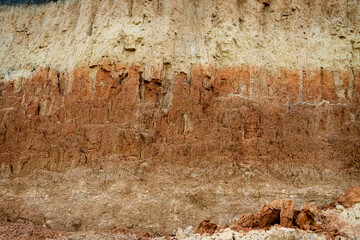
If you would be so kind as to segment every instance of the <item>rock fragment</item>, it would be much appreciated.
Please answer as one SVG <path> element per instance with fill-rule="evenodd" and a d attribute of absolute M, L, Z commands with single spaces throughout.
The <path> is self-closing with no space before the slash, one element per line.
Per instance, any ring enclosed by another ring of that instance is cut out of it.
<path fill-rule="evenodd" d="M 352 207 L 354 204 L 359 203 L 360 203 L 360 186 L 356 186 L 358 187 L 355 187 L 348 189 L 344 195 L 340 196 L 333 201 L 332 204 L 330 204 L 331 207 L 335 207 L 337 205 L 341 205 L 347 208 Z"/>
<path fill-rule="evenodd" d="M 295 220 L 297 226 L 302 229 L 307 230 L 315 230 L 319 229 L 319 225 L 316 223 L 315 218 L 318 214 L 320 211 L 320 209 L 316 206 L 312 204 L 309 204 L 305 206 L 304 207 L 297 216 Z"/>
<path fill-rule="evenodd" d="M 216 223 L 211 223 L 209 218 L 206 219 L 200 222 L 199 226 L 196 232 L 196 233 L 203 234 L 207 234 L 211 235 L 215 233 L 215 231 L 219 229 L 219 228 Z"/>
<path fill-rule="evenodd" d="M 239 220 L 232 228 L 233 230 L 240 229 L 248 228 L 255 229 L 266 229 L 276 224 L 280 224 L 283 227 L 293 227 L 294 210 L 294 206 L 292 200 L 286 199 L 281 200 L 276 200 L 270 203 L 264 204 L 256 214 L 244 214 Z"/>

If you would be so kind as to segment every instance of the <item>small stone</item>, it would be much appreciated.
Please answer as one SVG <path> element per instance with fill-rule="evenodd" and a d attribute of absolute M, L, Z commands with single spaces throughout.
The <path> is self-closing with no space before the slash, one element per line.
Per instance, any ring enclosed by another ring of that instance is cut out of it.
<path fill-rule="evenodd" d="M 181 240 L 185 238 L 185 237 L 184 233 L 182 229 L 178 228 L 177 232 L 176 233 L 176 238 L 177 240 Z"/>
<path fill-rule="evenodd" d="M 191 234 L 193 227 L 191 226 L 190 226 L 186 227 L 186 229 L 184 230 L 184 234 L 185 236 L 189 236 Z"/>

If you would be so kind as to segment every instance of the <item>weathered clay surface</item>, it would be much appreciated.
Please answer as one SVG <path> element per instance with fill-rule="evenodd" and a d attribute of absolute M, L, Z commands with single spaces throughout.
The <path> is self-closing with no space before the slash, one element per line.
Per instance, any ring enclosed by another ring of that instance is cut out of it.
<path fill-rule="evenodd" d="M 124 1 L 72 1 L 68 0 L 39 5 L 0 6 L 0 80 L 0 218 L 12 222 L 23 219 L 58 230 L 76 231 L 108 229 L 124 227 L 161 234 L 171 234 L 179 227 L 193 226 L 206 217 L 212 217 L 221 225 L 229 224 L 246 212 L 254 212 L 263 202 L 286 197 L 303 206 L 307 203 L 326 204 L 349 187 L 360 184 L 360 72 L 359 1 L 259 1 L 255 0 L 235 1 Z M 291 212 L 280 211 L 283 226 L 290 226 Z"/>
<path fill-rule="evenodd" d="M 64 73 L 45 68 L 37 70 L 31 78 L 23 78 L 1 82 L 2 131 L 1 159 L 3 176 L 26 174 L 36 169 L 46 169 L 54 171 L 63 171 L 81 165 L 96 166 L 102 162 L 133 158 L 141 161 L 161 158 L 183 165 L 211 162 L 230 162 L 237 164 L 250 162 L 267 167 L 286 168 L 288 164 L 294 166 L 290 171 L 307 166 L 317 169 L 342 169 L 351 173 L 358 171 L 359 117 L 358 96 L 340 100 L 333 87 L 334 72 L 310 72 L 304 76 L 300 72 L 286 71 L 269 72 L 264 69 L 246 67 L 219 69 L 193 67 L 189 83 L 187 75 L 181 72 L 173 78 L 171 93 L 164 81 L 161 68 L 151 72 L 148 78 L 143 77 L 143 72 L 148 70 L 143 66 L 125 67 L 118 64 L 106 64 L 94 68 L 80 68 L 70 73 Z M 252 82 L 259 85 L 253 94 L 250 86 L 240 93 L 237 86 Z M 305 90 L 298 86 L 311 84 L 312 80 L 319 83 Z M 167 93 L 171 95 L 171 104 L 165 102 Z M 354 92 L 360 91 L 360 83 L 355 86 Z M 299 97 L 308 99 L 305 103 L 300 101 Z M 360 73 L 354 76 L 360 80 Z M 312 90 L 318 96 L 311 96 Z M 344 91 L 350 86 L 343 85 Z M 344 72 L 344 77 L 352 73 Z M 263 88 L 259 82 L 265 82 Z M 343 154 L 349 154 L 344 159 Z"/>

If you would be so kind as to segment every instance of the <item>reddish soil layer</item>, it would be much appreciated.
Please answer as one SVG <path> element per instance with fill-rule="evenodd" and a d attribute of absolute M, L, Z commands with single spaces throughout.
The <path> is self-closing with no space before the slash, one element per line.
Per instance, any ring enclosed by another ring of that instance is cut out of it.
<path fill-rule="evenodd" d="M 238 67 L 219 69 L 208 67 L 192 67 L 190 76 L 180 72 L 171 80 L 166 78 L 166 67 L 123 66 L 118 64 L 79 68 L 71 72 L 59 72 L 53 69 L 39 69 L 29 78 L 20 78 L 13 81 L 0 83 L 0 150 L 1 176 L 28 174 L 35 169 L 61 171 L 81 165 L 102 166 L 109 162 L 132 159 L 153 161 L 163 159 L 185 165 L 212 162 L 250 163 L 268 169 L 302 169 L 308 165 L 316 169 L 331 169 L 341 173 L 353 174 L 359 172 L 360 146 L 359 102 L 360 90 L 360 72 L 340 71 L 329 72 L 324 70 L 312 71 L 272 71 L 256 67 Z M 341 85 L 334 79 L 341 79 Z"/>

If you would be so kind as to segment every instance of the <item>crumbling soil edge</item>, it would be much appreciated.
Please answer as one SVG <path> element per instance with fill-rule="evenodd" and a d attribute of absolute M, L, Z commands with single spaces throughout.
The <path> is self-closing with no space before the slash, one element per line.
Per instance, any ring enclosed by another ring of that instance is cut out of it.
<path fill-rule="evenodd" d="M 321 211 L 335 208 L 337 205 L 341 205 L 346 208 L 350 208 L 355 204 L 360 203 L 360 186 L 348 189 L 345 194 L 334 199 L 331 204 L 320 207 L 310 204 L 306 205 L 300 210 L 295 208 L 292 200 L 288 199 L 276 200 L 270 203 L 266 203 L 261 207 L 257 213 L 249 213 L 243 214 L 236 224 L 230 227 L 231 230 L 238 231 L 242 231 L 246 233 L 252 230 L 268 230 L 274 227 L 281 227 L 299 229 L 315 233 L 324 235 L 329 239 L 334 239 L 338 236 L 344 237 L 348 237 L 332 226 L 331 227 L 327 221 L 318 221 L 317 217 Z M 221 229 L 217 224 L 211 222 L 209 218 L 204 220 L 200 223 L 196 233 L 201 234 L 213 235 L 217 231 Z M 228 228 L 229 226 L 224 227 Z"/>

